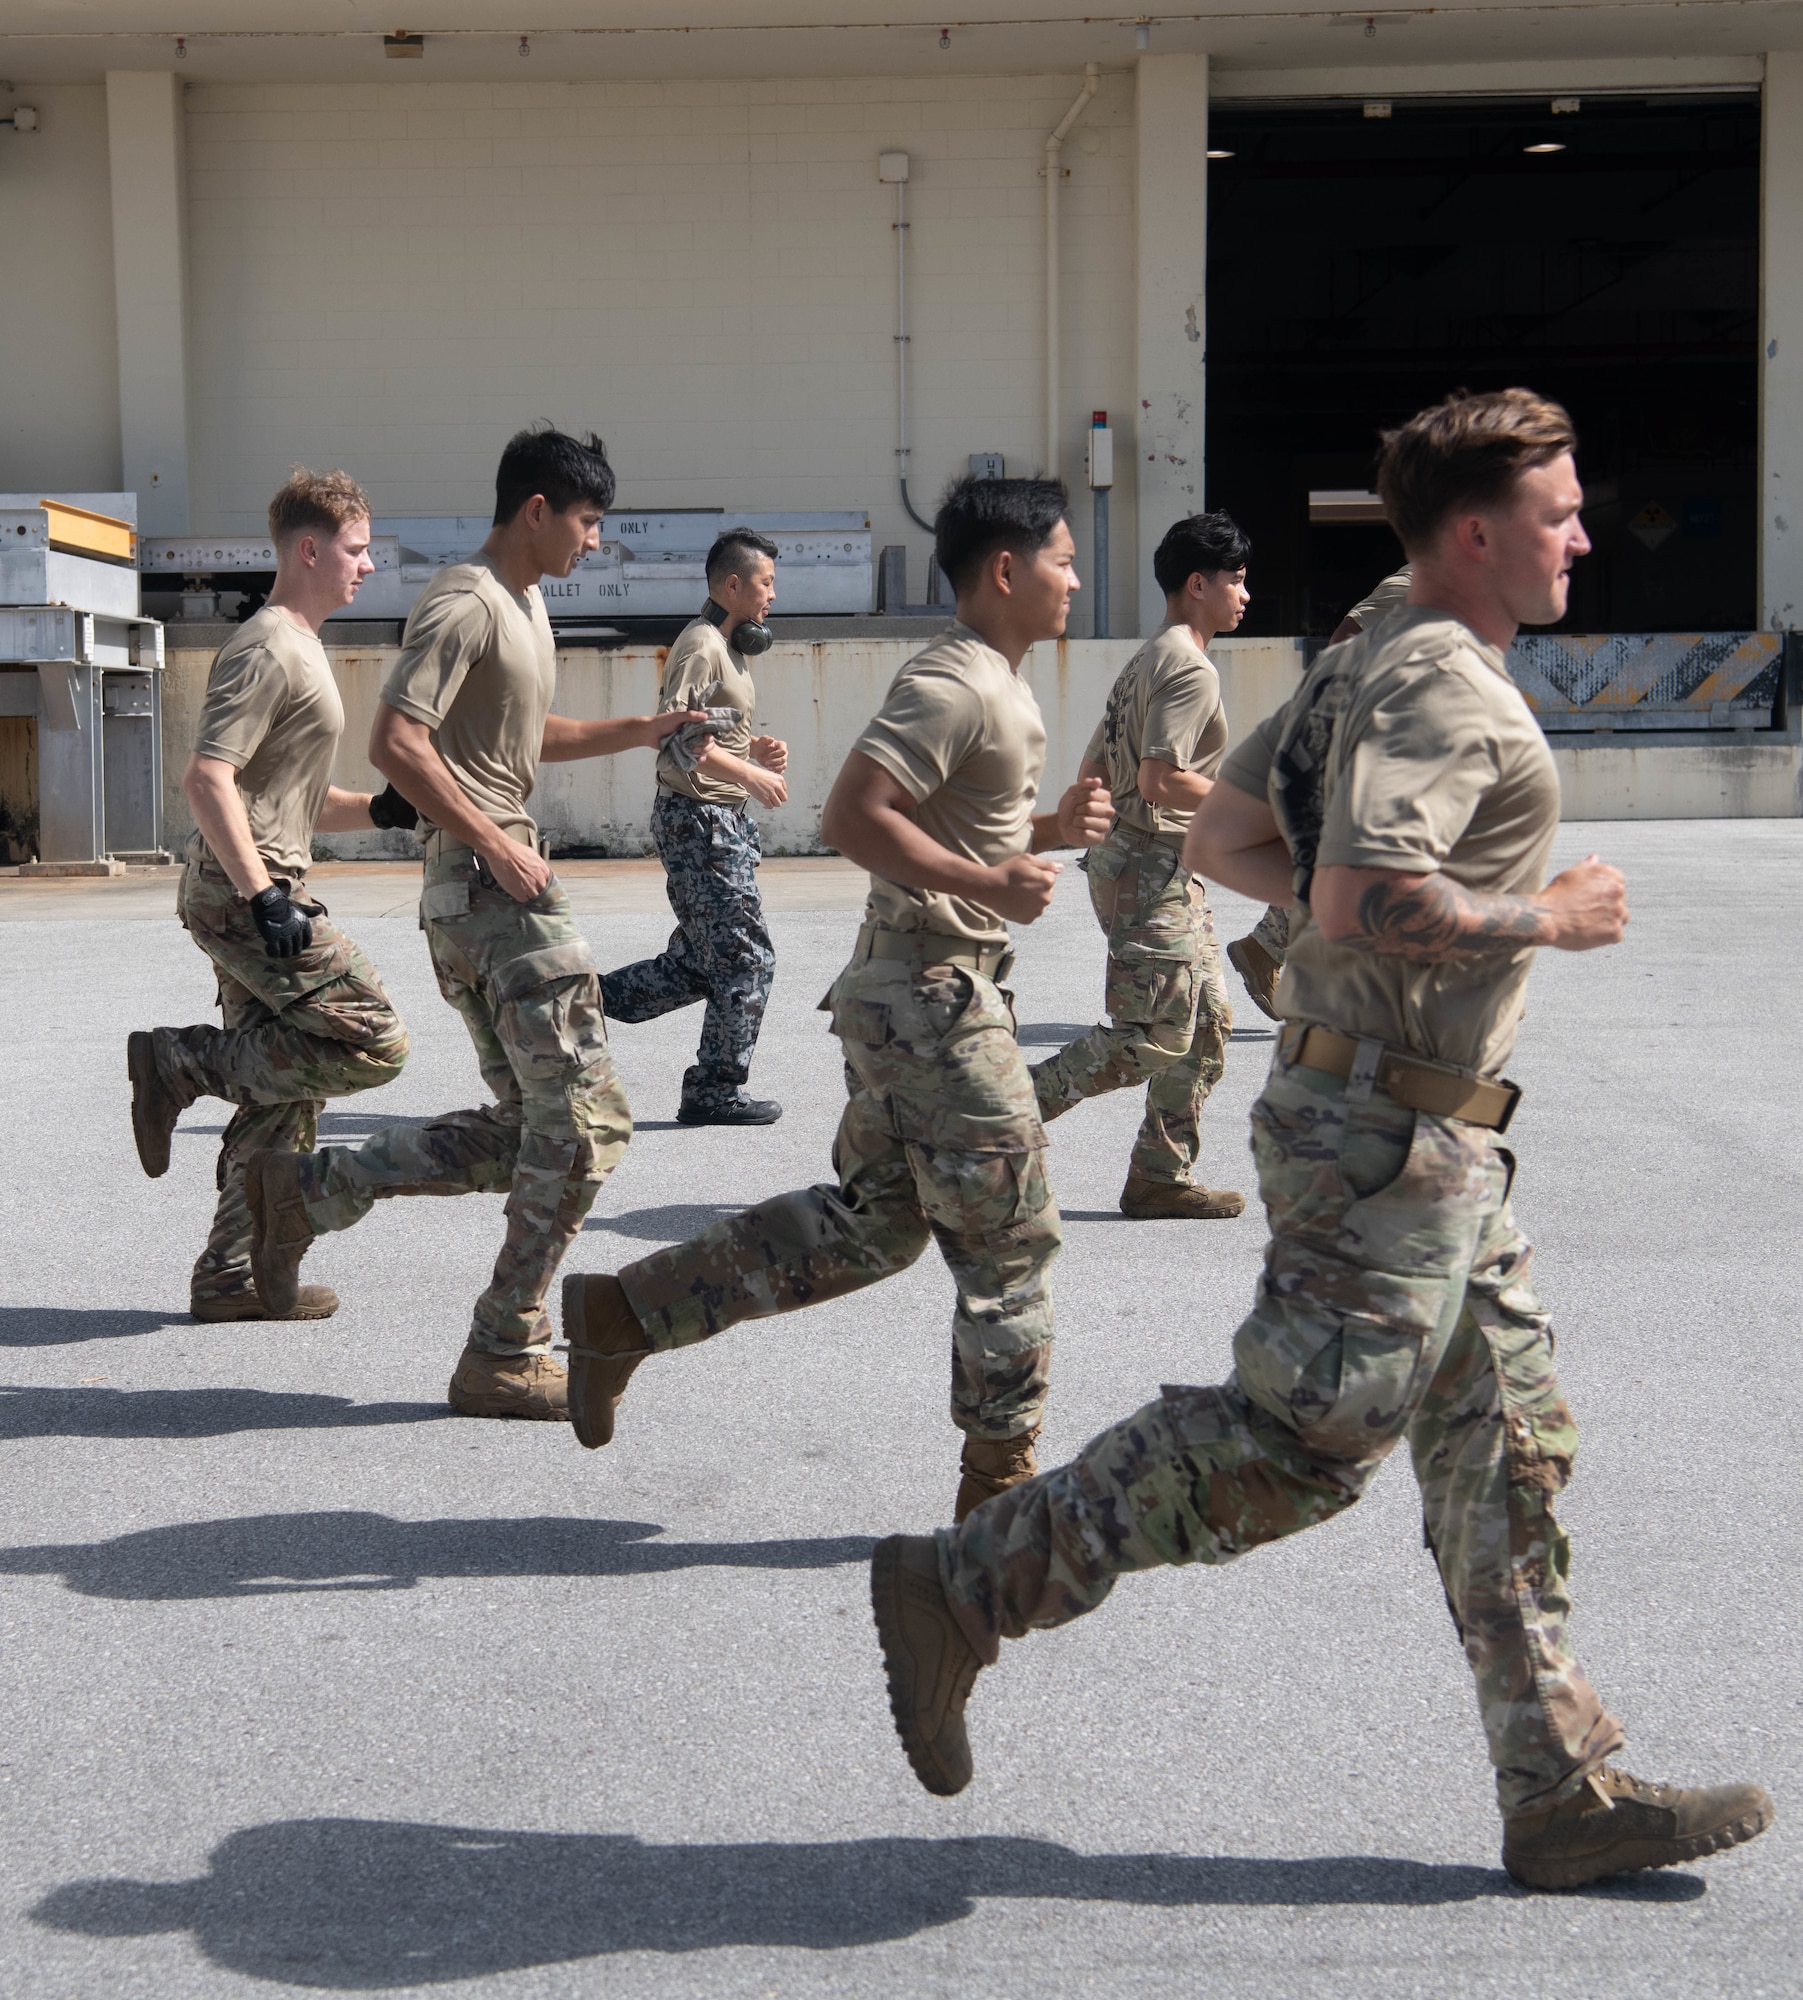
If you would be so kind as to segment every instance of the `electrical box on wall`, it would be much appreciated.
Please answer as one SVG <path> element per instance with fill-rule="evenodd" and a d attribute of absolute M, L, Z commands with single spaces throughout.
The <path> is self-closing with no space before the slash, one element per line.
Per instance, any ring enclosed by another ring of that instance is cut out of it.
<path fill-rule="evenodd" d="M 910 155 L 904 151 L 887 151 L 880 154 L 878 162 L 880 183 L 906 183 L 910 176 Z"/>
<path fill-rule="evenodd" d="M 1087 436 L 1086 457 L 1086 479 L 1089 486 L 1096 489 L 1111 488 L 1114 482 L 1112 430 L 1106 425 L 1106 412 L 1096 412 Z"/>
<path fill-rule="evenodd" d="M 971 453 L 968 459 L 970 476 L 978 480 L 1000 480 L 1006 477 L 1004 455 L 997 453 Z"/>

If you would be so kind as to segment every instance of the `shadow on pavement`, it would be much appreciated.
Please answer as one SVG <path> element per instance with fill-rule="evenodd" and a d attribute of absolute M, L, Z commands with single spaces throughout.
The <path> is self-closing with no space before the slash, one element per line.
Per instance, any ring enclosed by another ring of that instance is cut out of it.
<path fill-rule="evenodd" d="M 246 1431 L 380 1426 L 438 1420 L 454 1415 L 444 1404 L 398 1403 L 356 1404 L 348 1398 L 315 1393 L 275 1392 L 244 1388 L 124 1390 L 101 1387 L 54 1388 L 0 1385 L 0 1441 L 61 1437 L 168 1439 L 230 1435 Z"/>
<path fill-rule="evenodd" d="M 94 1543 L 0 1548 L 0 1575 L 60 1575 L 69 1588 L 92 1597 L 145 1601 L 186 1600 L 340 1590 L 410 1589 L 424 1578 L 618 1577 L 708 1566 L 810 1571 L 867 1561 L 875 1541 L 866 1535 L 714 1544 L 657 1541 L 662 1531 L 655 1523 L 572 1517 L 399 1521 L 373 1512 L 338 1511 L 270 1515 L 169 1525 Z"/>
<path fill-rule="evenodd" d="M 372 1108 L 358 1111 L 327 1111 L 320 1114 L 317 1125 L 321 1143 L 344 1143 L 348 1140 L 359 1140 L 387 1127 L 420 1128 L 432 1122 L 432 1116 L 385 1114 Z M 227 1128 L 225 1122 L 201 1123 L 185 1120 L 176 1127 L 178 1136 L 222 1135 Z"/>
<path fill-rule="evenodd" d="M 1020 1024 L 1016 1030 L 1016 1042 L 1023 1047 L 1030 1046 L 1062 1045 L 1090 1033 L 1097 1023 L 1036 1022 Z"/>
<path fill-rule="evenodd" d="M 543 1834 L 343 1819 L 267 1823 L 232 1834 L 215 1850 L 209 1875 L 180 1883 L 86 1880 L 50 1892 L 31 1913 L 41 1925 L 94 1938 L 188 1931 L 215 1965 L 254 1977 L 312 1988 L 362 1990 L 429 1985 L 630 1951 L 684 1952 L 732 1947 L 847 1949 L 900 1939 L 971 1917 L 984 1898 L 1154 1907 L 1432 1906 L 1525 1896 L 1499 1869 L 1381 1857 L 1278 1859 L 1150 1854 L 1084 1855 L 1050 1842 L 1006 1836 L 654 1846 L 628 1836 Z M 1649 1903 L 1691 1902 L 1705 1891 L 1694 1875 L 1637 1877 L 1599 1893 Z"/>
<path fill-rule="evenodd" d="M 599 1231 L 665 1243 L 683 1241 L 724 1217 L 741 1212 L 739 1208 L 718 1204 L 676 1204 L 625 1212 L 610 1216 L 591 1216 L 583 1225 L 584 1231 Z"/>
<path fill-rule="evenodd" d="M 185 1307 L 167 1311 L 123 1309 L 10 1306 L 0 1308 L 0 1347 L 20 1348 L 76 1344 L 91 1341 L 134 1337 L 169 1326 L 191 1324 L 191 1317 Z"/>

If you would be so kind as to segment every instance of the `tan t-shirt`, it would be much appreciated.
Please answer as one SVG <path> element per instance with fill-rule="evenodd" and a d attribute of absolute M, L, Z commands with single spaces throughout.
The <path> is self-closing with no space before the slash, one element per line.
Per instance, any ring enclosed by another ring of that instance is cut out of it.
<path fill-rule="evenodd" d="M 1046 749 L 1045 727 L 1033 691 L 1002 657 L 968 628 L 957 623 L 900 669 L 881 708 L 853 746 L 896 779 L 916 802 L 916 823 L 941 846 L 982 866 L 993 866 L 1028 849 Z M 899 885 L 872 874 L 866 918 L 895 931 L 929 930 L 987 942 L 1006 941 L 1006 925 L 993 911 L 967 898 Z"/>
<path fill-rule="evenodd" d="M 1187 626 L 1166 623 L 1136 652 L 1118 677 L 1084 759 L 1104 768 L 1119 824 L 1145 833 L 1182 833 L 1192 817 L 1191 811 L 1159 806 L 1145 799 L 1137 787 L 1140 760 L 1152 758 L 1212 780 L 1218 771 L 1229 741 L 1217 672 Z"/>
<path fill-rule="evenodd" d="M 1412 578 L 1412 565 L 1406 564 L 1379 583 L 1370 594 L 1347 612 L 1344 618 L 1355 624 L 1361 632 L 1369 632 L 1382 617 L 1406 604 Z"/>
<path fill-rule="evenodd" d="M 341 699 L 321 641 L 275 606 L 266 606 L 249 618 L 217 655 L 210 670 L 195 743 L 197 754 L 233 765 L 255 846 L 271 876 L 292 878 L 303 874 L 310 864 L 312 839 L 330 784 L 331 770 L 345 721 Z"/>
<path fill-rule="evenodd" d="M 1445 873 L 1460 885 L 1487 893 L 1530 894 L 1542 889 L 1561 807 L 1556 768 L 1539 725 L 1507 672 L 1504 655 L 1444 613 L 1411 607 L 1321 657 L 1355 678 L 1347 706 L 1328 745 L 1323 774 L 1323 817 L 1315 865 Z M 1498 1073 L 1513 1050 L 1533 948 L 1424 965 L 1328 942 L 1310 920 L 1294 928 L 1278 999 L 1285 1017 L 1404 1047 L 1485 1075 Z M 1262 724 L 1227 759 L 1220 776 L 1244 792 L 1275 799 L 1270 765 L 1288 709 Z M 1317 684 L 1314 671 L 1290 706 L 1307 699 Z"/>
<path fill-rule="evenodd" d="M 713 739 L 723 750 L 749 761 L 755 711 L 755 689 L 747 662 L 704 614 L 689 623 L 671 647 L 664 669 L 658 712 L 717 707 L 737 710 L 740 723 Z M 661 790 L 684 793 L 703 802 L 743 805 L 748 795 L 743 785 L 711 771 L 682 769 L 666 746 L 658 751 L 656 780 Z"/>
<path fill-rule="evenodd" d="M 537 829 L 524 804 L 533 791 L 556 678 L 556 645 L 537 585 L 517 595 L 500 579 L 490 558 L 481 554 L 441 570 L 429 582 L 408 619 L 401 653 L 381 689 L 381 700 L 431 729 L 436 749 L 473 805 L 512 837 L 531 846 Z"/>

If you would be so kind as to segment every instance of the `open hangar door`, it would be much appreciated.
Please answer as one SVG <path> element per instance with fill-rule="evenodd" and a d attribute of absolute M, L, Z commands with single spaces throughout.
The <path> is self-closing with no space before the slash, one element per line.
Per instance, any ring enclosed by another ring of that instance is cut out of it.
<path fill-rule="evenodd" d="M 1309 493 L 1369 488 L 1378 432 L 1455 387 L 1530 386 L 1565 403 L 1576 420 L 1593 553 L 1575 571 L 1566 633 L 1744 633 L 1756 624 L 1760 104 L 1751 94 L 1216 104 L 1210 124 L 1206 494 L 1237 517 L 1255 542 L 1247 633 L 1323 635 L 1401 556 L 1387 526 L 1310 518 Z"/>

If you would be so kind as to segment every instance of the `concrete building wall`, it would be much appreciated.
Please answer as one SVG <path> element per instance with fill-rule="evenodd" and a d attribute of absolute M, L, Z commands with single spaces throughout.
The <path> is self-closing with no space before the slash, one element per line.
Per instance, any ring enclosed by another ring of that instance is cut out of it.
<path fill-rule="evenodd" d="M 817 852 L 819 813 L 845 757 L 917 641 L 871 639 L 779 644 L 758 662 L 759 724 L 790 745 L 789 803 L 759 815 L 767 852 Z M 1803 809 L 1803 756 L 1796 741 L 1634 747 L 1554 743 L 1566 819 L 1794 817 Z M 613 854 L 649 852 L 654 779 L 651 753 L 634 750 L 615 757 L 543 766 L 531 808 L 559 851 L 598 848 Z M 1045 717 L 1049 745 L 1040 808 L 1049 810 L 1071 780 L 1109 691 L 1136 642 L 1073 640 L 1032 649 L 1023 665 Z M 576 648 L 559 654 L 556 711 L 581 719 L 650 712 L 657 703 L 663 649 L 633 646 L 612 652 Z M 1237 741 L 1295 690 L 1305 657 L 1299 644 L 1290 640 L 1224 639 L 1214 645 L 1231 736 Z M 179 781 L 193 741 L 213 648 L 179 646 L 169 654 L 164 686 L 166 842 L 179 851 L 193 824 Z M 329 648 L 346 712 L 346 729 L 333 780 L 349 789 L 376 789 L 383 783 L 364 756 L 380 690 L 396 649 Z M 326 835 L 323 845 L 342 858 L 411 857 L 419 850 L 409 834 Z"/>
<path fill-rule="evenodd" d="M 790 744 L 789 804 L 760 817 L 769 851 L 808 852 L 817 849 L 819 812 L 846 755 L 918 641 L 871 639 L 778 644 L 757 663 L 759 725 Z M 615 757 L 543 766 L 532 810 L 558 846 L 603 847 L 613 852 L 647 850 L 654 779 L 651 754 L 635 750 Z M 1071 780 L 1115 678 L 1137 642 L 1072 640 L 1033 649 L 1024 664 L 1048 726 L 1048 752 L 1041 806 L 1048 810 Z M 560 653 L 556 711 L 579 718 L 651 712 L 656 706 L 663 649 L 634 647 L 608 652 L 577 648 Z M 1215 647 L 1230 730 L 1238 736 L 1271 711 L 1295 688 L 1303 661 L 1301 647 L 1289 640 L 1223 640 Z M 194 738 L 212 650 L 211 646 L 171 651 L 164 681 L 166 838 L 178 847 L 193 825 L 179 782 Z M 364 755 L 382 681 L 395 656 L 394 649 L 329 648 L 348 719 L 334 782 L 360 790 L 381 785 Z M 333 851 L 349 857 L 417 852 L 408 835 L 328 836 Z"/>
<path fill-rule="evenodd" d="M 149 533 L 183 535 L 191 529 L 188 376 L 185 148 L 185 97 L 182 84 L 167 72 L 112 71 L 106 79 L 117 334 L 119 423 L 124 486 L 138 495 L 138 522 Z"/>
<path fill-rule="evenodd" d="M 876 542 L 909 544 L 914 595 L 923 599 L 928 539 L 903 516 L 896 479 L 894 194 L 876 179 L 879 149 L 908 150 L 912 488 L 920 512 L 974 450 L 1002 451 L 1013 469 L 1039 468 L 1043 404 L 1043 135 L 1069 104 L 1077 79 L 1057 74 L 592 84 L 200 85 L 188 92 L 194 514 L 208 530 L 253 529 L 291 459 L 350 466 L 386 512 L 480 512 L 491 502 L 493 465 L 507 434 L 535 416 L 602 429 L 622 478 L 623 504 L 870 509 Z M 1064 475 L 1081 489 L 1083 434 L 1093 407 L 1108 408 L 1130 453 L 1134 381 L 1133 78 L 1113 73 L 1064 149 L 1062 284 Z M 1132 486 L 1115 494 L 1115 603 L 1134 600 Z M 1074 525 L 1087 554 L 1090 503 L 1080 492 Z"/>
<path fill-rule="evenodd" d="M 121 469 L 106 97 L 101 85 L 36 85 L 14 99 L 37 105 L 42 127 L 30 134 L 0 131 L 0 248 L 4 254 L 4 282 L 0 282 L 0 490 L 119 490 Z"/>

